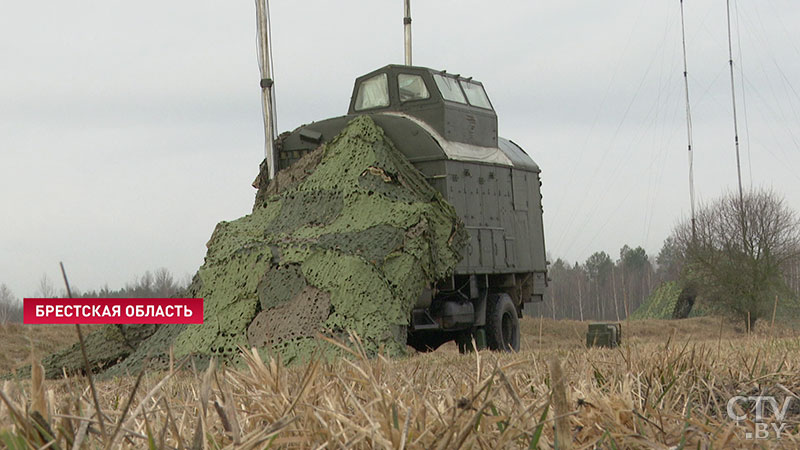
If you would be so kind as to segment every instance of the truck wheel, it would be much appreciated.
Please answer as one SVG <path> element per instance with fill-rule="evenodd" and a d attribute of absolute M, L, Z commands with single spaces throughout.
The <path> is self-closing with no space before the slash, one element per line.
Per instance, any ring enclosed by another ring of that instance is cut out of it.
<path fill-rule="evenodd" d="M 519 321 L 516 308 L 511 299 L 507 294 L 498 294 L 492 296 L 488 299 L 486 321 L 486 327 L 487 342 L 491 350 L 508 351 L 519 351 L 520 341 Z"/>

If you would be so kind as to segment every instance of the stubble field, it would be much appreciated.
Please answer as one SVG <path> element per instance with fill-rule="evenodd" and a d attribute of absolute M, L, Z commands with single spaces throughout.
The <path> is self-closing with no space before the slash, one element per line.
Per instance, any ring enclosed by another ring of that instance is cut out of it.
<path fill-rule="evenodd" d="M 750 337 L 735 330 L 731 324 L 716 318 L 623 323 L 623 345 L 616 349 L 588 349 L 584 346 L 586 323 L 525 318 L 522 323 L 522 351 L 513 355 L 482 351 L 461 356 L 451 344 L 429 354 L 416 354 L 400 360 L 366 359 L 354 345 L 350 357 L 332 362 L 319 361 L 288 367 L 243 351 L 243 363 L 233 367 L 216 364 L 202 371 L 175 360 L 176 370 L 105 380 L 80 377 L 58 380 L 0 380 L 0 447 L 16 448 L 106 448 L 488 448 L 800 448 L 800 399 L 793 396 L 800 392 L 800 334 L 792 328 L 761 326 Z M 31 348 L 36 358 L 76 340 L 74 327 L 8 325 L 0 328 L 0 373 L 30 362 Z M 760 425 L 747 399 L 733 402 L 731 412 L 745 419 L 738 423 L 729 417 L 728 406 L 731 397 L 772 396 L 787 413 L 780 421 L 766 405 Z"/>

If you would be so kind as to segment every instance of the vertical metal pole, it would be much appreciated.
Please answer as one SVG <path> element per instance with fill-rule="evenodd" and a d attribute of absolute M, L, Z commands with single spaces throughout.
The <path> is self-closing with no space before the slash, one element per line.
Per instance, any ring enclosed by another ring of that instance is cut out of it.
<path fill-rule="evenodd" d="M 734 67 L 732 49 L 731 29 L 730 6 L 730 0 L 727 0 L 727 24 L 728 36 L 729 58 L 730 75 L 731 85 L 733 114 L 735 145 L 739 196 L 742 209 L 743 207 L 743 194 L 741 170 L 739 143 L 738 126 L 735 89 L 734 74 Z"/>
<path fill-rule="evenodd" d="M 405 65 L 410 66 L 412 65 L 412 52 L 411 17 L 411 13 L 410 0 L 404 0 L 404 17 L 403 21 L 404 25 L 404 38 L 405 60 Z"/>
<path fill-rule="evenodd" d="M 278 156 L 274 144 L 276 123 L 274 101 L 274 82 L 272 78 L 272 59 L 270 38 L 271 32 L 268 0 L 255 0 L 257 20 L 257 47 L 258 61 L 261 78 L 260 82 L 264 129 L 265 133 L 265 157 L 268 167 L 269 178 L 274 179 L 277 169 Z"/>
<path fill-rule="evenodd" d="M 753 257 L 753 245 L 748 245 L 747 212 L 744 204 L 741 169 L 737 114 L 735 89 L 734 68 L 732 48 L 732 39 L 730 9 L 730 0 L 726 0 L 727 10 L 727 26 L 728 36 L 729 58 L 731 88 L 734 132 L 737 173 L 738 179 L 739 205 L 740 210 L 739 214 L 742 238 L 742 249 L 748 252 L 751 257 Z M 750 324 L 748 311 L 748 333 L 751 332 L 749 328 Z"/>
<path fill-rule="evenodd" d="M 691 111 L 689 99 L 688 67 L 687 60 L 685 31 L 684 10 L 683 0 L 680 0 L 682 36 L 683 60 L 683 73 L 685 89 L 685 101 L 688 144 L 689 174 L 689 188 L 690 194 L 691 216 L 692 237 L 694 242 L 696 238 L 696 225 L 695 202 L 694 172 L 693 167 L 693 144 Z"/>
<path fill-rule="evenodd" d="M 60 267 L 63 279 L 66 287 L 66 291 L 68 298 L 72 298 L 72 294 L 70 286 L 66 275 L 65 270 L 63 263 L 64 262 L 59 262 Z"/>

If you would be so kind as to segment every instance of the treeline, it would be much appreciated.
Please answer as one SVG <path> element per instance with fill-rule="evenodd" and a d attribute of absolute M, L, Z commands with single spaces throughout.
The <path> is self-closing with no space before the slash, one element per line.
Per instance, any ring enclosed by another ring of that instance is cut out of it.
<path fill-rule="evenodd" d="M 175 279 L 168 269 L 164 268 L 160 268 L 153 272 L 149 271 L 145 272 L 143 276 L 136 277 L 122 288 L 115 290 L 110 289 L 107 285 L 98 290 L 75 294 L 73 291 L 73 295 L 85 298 L 164 298 L 172 296 L 176 294 L 187 287 L 190 281 L 188 278 L 180 282 Z"/>
<path fill-rule="evenodd" d="M 190 282 L 188 275 L 185 279 L 177 280 L 167 268 L 160 268 L 153 271 L 148 271 L 140 276 L 136 276 L 122 288 L 116 289 L 110 289 L 107 285 L 100 289 L 84 291 L 77 287 L 71 287 L 72 296 L 82 298 L 166 298 L 177 294 L 188 286 Z M 23 304 L 5 284 L 0 284 L 0 325 L 7 323 L 21 323 L 23 319 Z M 32 296 L 42 298 L 67 297 L 65 288 L 57 289 L 47 275 L 40 277 L 38 291 Z"/>
<path fill-rule="evenodd" d="M 650 257 L 642 247 L 631 248 L 627 244 L 621 248 L 617 257 L 613 258 L 604 251 L 595 252 L 583 263 L 571 263 L 559 257 L 550 265 L 548 275 L 551 280 L 543 302 L 526 305 L 525 313 L 529 315 L 547 317 L 555 319 L 590 320 L 623 320 L 635 311 L 662 282 L 678 279 L 680 270 L 678 250 L 671 239 L 667 239 L 657 257 Z"/>
<path fill-rule="evenodd" d="M 683 281 L 685 276 L 682 270 L 684 262 L 682 252 L 674 238 L 670 237 L 665 242 L 658 255 L 654 257 L 648 255 L 642 247 L 631 248 L 625 244 L 619 253 L 619 257 L 613 259 L 604 251 L 595 252 L 583 263 L 571 263 L 559 257 L 549 267 L 548 275 L 551 280 L 542 303 L 526 304 L 525 315 L 558 319 L 611 321 L 623 320 L 635 311 L 656 288 L 666 281 Z M 783 270 L 785 281 L 789 291 L 787 295 L 800 299 L 800 259 L 794 259 Z"/>

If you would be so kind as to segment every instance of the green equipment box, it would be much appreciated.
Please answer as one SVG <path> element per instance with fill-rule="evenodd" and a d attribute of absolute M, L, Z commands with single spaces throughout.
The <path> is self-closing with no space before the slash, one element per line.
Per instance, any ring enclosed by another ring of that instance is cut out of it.
<path fill-rule="evenodd" d="M 621 342 L 621 323 L 595 323 L 593 324 L 589 324 L 586 340 L 587 347 L 591 347 L 595 346 L 613 348 L 617 347 Z"/>

